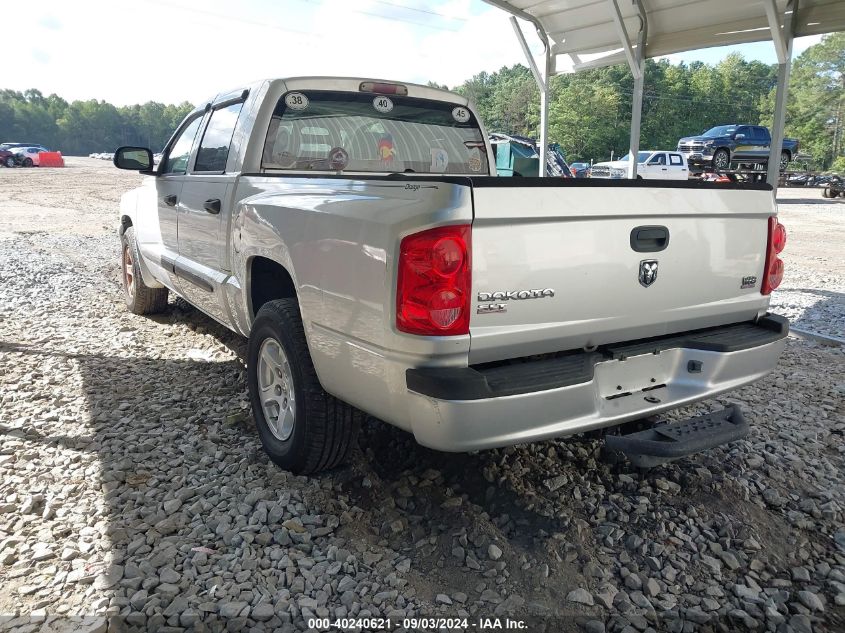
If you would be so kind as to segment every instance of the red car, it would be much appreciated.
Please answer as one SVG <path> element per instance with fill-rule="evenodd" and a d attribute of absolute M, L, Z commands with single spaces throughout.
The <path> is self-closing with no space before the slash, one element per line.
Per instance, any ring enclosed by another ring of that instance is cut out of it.
<path fill-rule="evenodd" d="M 14 155 L 9 151 L 4 149 L 0 151 L 0 165 L 7 167 L 13 167 L 16 165 Z"/>

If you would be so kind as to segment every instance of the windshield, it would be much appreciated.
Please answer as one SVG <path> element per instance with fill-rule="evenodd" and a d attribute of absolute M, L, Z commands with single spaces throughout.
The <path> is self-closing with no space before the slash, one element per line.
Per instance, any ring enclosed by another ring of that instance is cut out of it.
<path fill-rule="evenodd" d="M 477 122 L 469 110 L 457 104 L 395 95 L 388 96 L 363 93 L 324 91 L 288 92 L 281 98 L 275 110 L 268 130 L 262 162 L 263 168 L 293 170 L 462 174 L 489 174 L 484 140 Z"/>
<path fill-rule="evenodd" d="M 736 126 L 718 126 L 710 129 L 705 132 L 702 136 L 707 137 L 716 137 L 729 136 L 733 134 L 736 130 Z"/>
<path fill-rule="evenodd" d="M 638 152 L 638 163 L 643 163 L 651 156 L 652 152 L 644 151 L 646 152 Z M 630 158 L 630 152 L 618 160 L 621 161 L 628 161 Z"/>

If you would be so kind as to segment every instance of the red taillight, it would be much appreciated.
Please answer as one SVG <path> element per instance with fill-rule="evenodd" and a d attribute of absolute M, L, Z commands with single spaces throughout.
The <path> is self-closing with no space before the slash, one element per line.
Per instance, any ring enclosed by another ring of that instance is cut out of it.
<path fill-rule="evenodd" d="M 784 265 L 782 260 L 777 256 L 785 248 L 787 236 L 785 228 L 775 217 L 769 218 L 767 247 L 766 254 L 766 262 L 761 290 L 762 295 L 768 295 L 779 286 L 782 281 L 784 272 Z"/>
<path fill-rule="evenodd" d="M 396 327 L 401 331 L 414 334 L 441 336 L 460 335 L 469 333 L 471 280 L 471 225 L 457 225 L 431 229 L 405 237 L 401 242 L 398 264 Z"/>

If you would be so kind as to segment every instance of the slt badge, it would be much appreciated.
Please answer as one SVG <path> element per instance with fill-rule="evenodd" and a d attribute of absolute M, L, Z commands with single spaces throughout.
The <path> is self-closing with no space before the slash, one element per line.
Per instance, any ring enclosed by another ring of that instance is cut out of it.
<path fill-rule="evenodd" d="M 648 287 L 654 283 L 657 277 L 658 265 L 658 260 L 641 260 L 639 267 L 639 282 L 644 287 Z"/>

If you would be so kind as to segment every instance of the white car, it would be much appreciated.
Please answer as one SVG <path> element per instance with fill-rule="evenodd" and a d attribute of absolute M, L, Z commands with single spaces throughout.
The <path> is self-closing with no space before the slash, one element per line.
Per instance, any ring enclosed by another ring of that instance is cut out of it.
<path fill-rule="evenodd" d="M 17 157 L 16 159 L 17 163 L 25 167 L 39 166 L 40 162 L 39 155 L 40 152 L 46 152 L 50 151 L 42 146 L 31 146 L 29 147 L 22 147 L 12 148 L 11 150 Z"/>
<path fill-rule="evenodd" d="M 671 151 L 639 151 L 638 156 L 637 177 L 643 179 L 682 180 L 687 180 L 689 176 L 687 164 L 682 153 Z M 630 154 L 627 154 L 619 160 L 597 163 L 591 168 L 590 178 L 605 178 L 618 179 L 627 178 Z"/>

